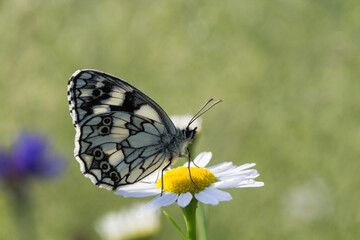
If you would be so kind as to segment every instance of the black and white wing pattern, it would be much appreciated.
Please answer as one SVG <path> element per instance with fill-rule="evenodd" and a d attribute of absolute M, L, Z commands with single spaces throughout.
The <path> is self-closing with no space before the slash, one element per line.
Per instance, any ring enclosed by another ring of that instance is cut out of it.
<path fill-rule="evenodd" d="M 74 156 L 80 164 L 80 168 L 83 174 L 91 179 L 94 184 L 111 190 L 115 190 L 124 185 L 131 184 L 139 181 L 155 171 L 169 165 L 173 159 L 181 156 L 195 135 L 195 131 L 189 135 L 186 131 L 177 129 L 162 108 L 154 101 L 142 92 L 127 82 L 116 77 L 96 70 L 78 70 L 71 77 L 68 83 L 68 98 L 70 114 L 76 131 Z"/>

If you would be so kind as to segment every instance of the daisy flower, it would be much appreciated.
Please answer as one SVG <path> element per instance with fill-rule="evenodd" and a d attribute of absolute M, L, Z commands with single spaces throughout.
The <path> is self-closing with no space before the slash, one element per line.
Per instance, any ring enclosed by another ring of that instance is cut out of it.
<path fill-rule="evenodd" d="M 146 205 L 156 209 L 176 203 L 182 208 L 187 207 L 193 198 L 205 204 L 217 205 L 222 201 L 228 201 L 232 200 L 230 193 L 218 189 L 252 187 L 262 187 L 264 183 L 253 180 L 260 175 L 255 169 L 249 169 L 256 165 L 254 163 L 250 163 L 239 166 L 235 166 L 230 162 L 225 162 L 206 168 L 212 156 L 212 152 L 202 152 L 195 158 L 190 167 L 192 180 L 195 182 L 196 186 L 190 181 L 189 174 L 189 170 L 186 163 L 181 167 L 166 171 L 163 176 L 163 192 L 161 195 L 162 182 L 161 178 L 156 180 L 158 173 L 154 174 L 140 182 L 126 186 L 116 192 L 117 195 L 121 195 L 125 197 L 140 197 L 157 196 Z"/>
<path fill-rule="evenodd" d="M 111 240 L 134 239 L 146 238 L 155 235 L 159 231 L 160 227 L 160 211 L 154 211 L 148 208 L 144 208 L 144 203 L 139 203 L 130 207 L 125 210 L 121 210 L 117 212 L 112 212 L 108 213 L 97 221 L 95 225 L 95 230 L 98 232 L 102 239 Z"/>

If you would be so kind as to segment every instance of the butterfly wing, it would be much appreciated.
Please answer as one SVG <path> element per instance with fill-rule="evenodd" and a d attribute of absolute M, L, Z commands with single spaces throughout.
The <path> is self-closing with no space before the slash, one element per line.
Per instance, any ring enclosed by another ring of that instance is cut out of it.
<path fill-rule="evenodd" d="M 80 164 L 81 171 L 95 183 L 101 187 L 114 190 L 121 186 L 139 181 L 171 161 L 171 156 L 166 152 L 162 143 L 163 136 L 173 136 L 178 132 L 169 118 L 159 105 L 139 90 L 125 81 L 105 73 L 93 70 L 78 70 L 70 79 L 68 85 L 68 98 L 70 111 L 76 131 L 74 155 Z"/>

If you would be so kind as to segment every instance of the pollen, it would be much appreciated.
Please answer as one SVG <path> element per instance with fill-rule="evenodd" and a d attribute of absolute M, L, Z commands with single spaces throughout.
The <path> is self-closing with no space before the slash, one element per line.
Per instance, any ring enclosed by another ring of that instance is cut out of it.
<path fill-rule="evenodd" d="M 218 182 L 214 175 L 208 170 L 204 168 L 196 167 L 190 167 L 191 175 L 191 179 L 190 178 L 189 171 L 188 167 L 179 167 L 166 172 L 163 177 L 163 190 L 167 192 L 171 192 L 179 194 L 189 192 L 193 194 L 200 192 L 213 183 Z M 160 178 L 156 183 L 157 187 L 161 189 L 162 182 Z M 190 181 L 192 179 L 196 186 Z"/>

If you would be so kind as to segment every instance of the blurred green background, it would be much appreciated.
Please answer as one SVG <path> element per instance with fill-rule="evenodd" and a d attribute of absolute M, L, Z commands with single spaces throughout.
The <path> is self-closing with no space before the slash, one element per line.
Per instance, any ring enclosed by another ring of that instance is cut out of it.
<path fill-rule="evenodd" d="M 80 173 L 78 164 L 73 157 L 74 138 L 75 132 L 69 115 L 66 92 L 68 79 L 75 70 L 83 68 L 97 69 L 125 79 L 153 98 L 171 115 L 176 114 L 195 113 L 206 100 L 212 97 L 225 101 L 203 116 L 203 129 L 195 151 L 213 151 L 213 164 L 229 160 L 238 165 L 253 161 L 261 175 L 257 180 L 266 182 L 264 188 L 230 189 L 233 200 L 210 208 L 209 223 L 210 239 L 359 239 L 360 210 L 359 205 L 360 109 L 359 101 L 360 81 L 360 5 L 358 1 L 263 0 L 185 1 L 128 0 L 124 1 L 39 1 L 0 1 L 0 144 L 9 147 L 21 129 L 41 132 L 51 140 L 54 152 L 62 152 L 67 162 L 67 170 L 60 178 L 45 182 L 35 181 L 28 187 L 36 225 L 35 231 L 39 239 L 100 239 L 93 227 L 96 220 L 107 212 L 125 208 L 130 204 L 144 199 L 127 199 L 95 186 Z M 0 239 L 16 239 L 17 223 L 12 214 L 11 202 L 2 187 L 0 193 Z M 166 218 L 162 217 L 162 229 L 156 239 L 183 239 Z M 179 223 L 183 223 L 181 210 L 175 205 L 165 208 Z"/>

